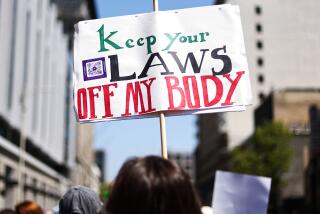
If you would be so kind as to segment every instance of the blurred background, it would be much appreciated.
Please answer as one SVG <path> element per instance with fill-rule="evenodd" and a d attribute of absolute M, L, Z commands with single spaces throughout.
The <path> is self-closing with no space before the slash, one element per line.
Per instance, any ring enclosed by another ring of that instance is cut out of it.
<path fill-rule="evenodd" d="M 142 156 L 150 154 L 161 155 L 158 119 L 150 119 L 101 123 L 95 124 L 78 124 L 75 119 L 72 96 L 72 53 L 74 24 L 82 20 L 152 11 L 152 2 L 135 1 L 125 6 L 120 0 L 114 3 L 102 0 L 0 0 L 0 109 L 0 208 L 12 208 L 20 201 L 27 199 L 35 200 L 48 211 L 56 206 L 61 195 L 72 185 L 85 185 L 99 192 L 103 200 L 108 197 L 111 187 L 111 183 L 123 161 L 132 156 Z M 273 177 L 268 213 L 320 213 L 320 19 L 319 14 L 320 0 L 276 0 L 186 1 L 180 2 L 159 0 L 161 10 L 229 3 L 240 5 L 242 22 L 250 72 L 254 102 L 245 112 L 173 117 L 167 119 L 169 158 L 177 161 L 189 174 L 201 198 L 203 205 L 211 205 L 215 170 L 224 170 Z M 142 129 L 145 137 L 138 136 Z"/>

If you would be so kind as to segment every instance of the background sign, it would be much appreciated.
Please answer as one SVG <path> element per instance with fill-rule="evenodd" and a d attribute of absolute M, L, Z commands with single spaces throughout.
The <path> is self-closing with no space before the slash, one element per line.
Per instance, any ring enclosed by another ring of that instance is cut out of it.
<path fill-rule="evenodd" d="M 212 205 L 214 214 L 266 214 L 268 205 L 269 195 L 270 190 L 271 186 L 271 179 L 267 177 L 245 175 L 241 174 L 227 172 L 221 171 L 217 171 L 216 173 L 214 189 L 213 201 Z"/>
<path fill-rule="evenodd" d="M 75 110 L 80 121 L 89 121 L 112 120 L 147 116 L 151 117 L 157 115 L 156 112 L 165 111 L 166 115 L 170 115 L 244 110 L 251 101 L 251 90 L 239 10 L 238 6 L 224 5 L 151 13 L 78 22 L 76 28 L 74 45 L 74 92 Z"/>

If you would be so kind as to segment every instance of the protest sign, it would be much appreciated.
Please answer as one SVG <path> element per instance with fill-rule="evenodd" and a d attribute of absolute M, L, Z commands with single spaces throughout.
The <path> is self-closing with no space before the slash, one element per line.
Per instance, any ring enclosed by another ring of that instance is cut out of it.
<path fill-rule="evenodd" d="M 213 213 L 218 214 L 266 214 L 267 210 L 269 195 L 271 184 L 271 179 L 266 177 L 254 176 L 233 173 L 220 171 L 217 171 L 215 179 L 214 192 L 212 205 L 213 209 Z"/>
<path fill-rule="evenodd" d="M 251 104 L 251 90 L 239 10 L 237 6 L 226 5 L 222 6 L 212 6 L 188 9 L 150 13 L 86 21 L 79 22 L 76 26 L 74 45 L 74 99 L 76 113 L 80 122 L 90 122 L 95 121 L 157 116 L 156 112 L 166 112 L 167 115 L 192 114 L 244 110 L 246 105 Z"/>

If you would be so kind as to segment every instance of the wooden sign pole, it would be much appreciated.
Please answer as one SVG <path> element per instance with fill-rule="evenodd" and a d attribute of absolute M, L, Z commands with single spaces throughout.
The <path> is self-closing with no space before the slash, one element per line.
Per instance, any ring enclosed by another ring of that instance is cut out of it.
<path fill-rule="evenodd" d="M 167 148 L 167 141 L 166 132 L 165 117 L 164 112 L 159 112 L 160 127 L 161 139 L 161 146 L 162 156 L 164 159 L 168 159 Z M 158 0 L 153 0 L 153 10 L 154 12 L 158 11 Z"/>
<path fill-rule="evenodd" d="M 158 0 L 153 0 L 153 9 L 154 11 L 158 11 Z"/>
<path fill-rule="evenodd" d="M 159 113 L 160 120 L 160 124 L 161 140 L 161 144 L 162 156 L 164 159 L 168 159 L 167 148 L 166 132 L 165 117 L 164 113 L 162 112 Z"/>

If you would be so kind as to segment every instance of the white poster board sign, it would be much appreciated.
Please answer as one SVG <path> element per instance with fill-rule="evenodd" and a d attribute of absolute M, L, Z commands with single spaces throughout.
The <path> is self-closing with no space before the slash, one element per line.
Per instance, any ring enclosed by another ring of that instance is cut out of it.
<path fill-rule="evenodd" d="M 76 26 L 74 42 L 74 100 L 75 110 L 79 121 L 86 122 L 123 119 L 137 117 L 154 117 L 158 111 L 164 112 L 168 115 L 205 113 L 244 110 L 246 105 L 251 104 L 251 90 L 239 10 L 238 6 L 225 5 L 221 6 L 212 6 L 171 11 L 162 11 L 150 13 L 86 21 L 79 22 Z"/>
<path fill-rule="evenodd" d="M 266 214 L 268 205 L 269 195 L 270 190 L 271 186 L 271 179 L 267 177 L 255 176 L 233 173 L 221 171 L 217 171 L 215 179 L 213 199 L 212 205 L 214 214 Z"/>

